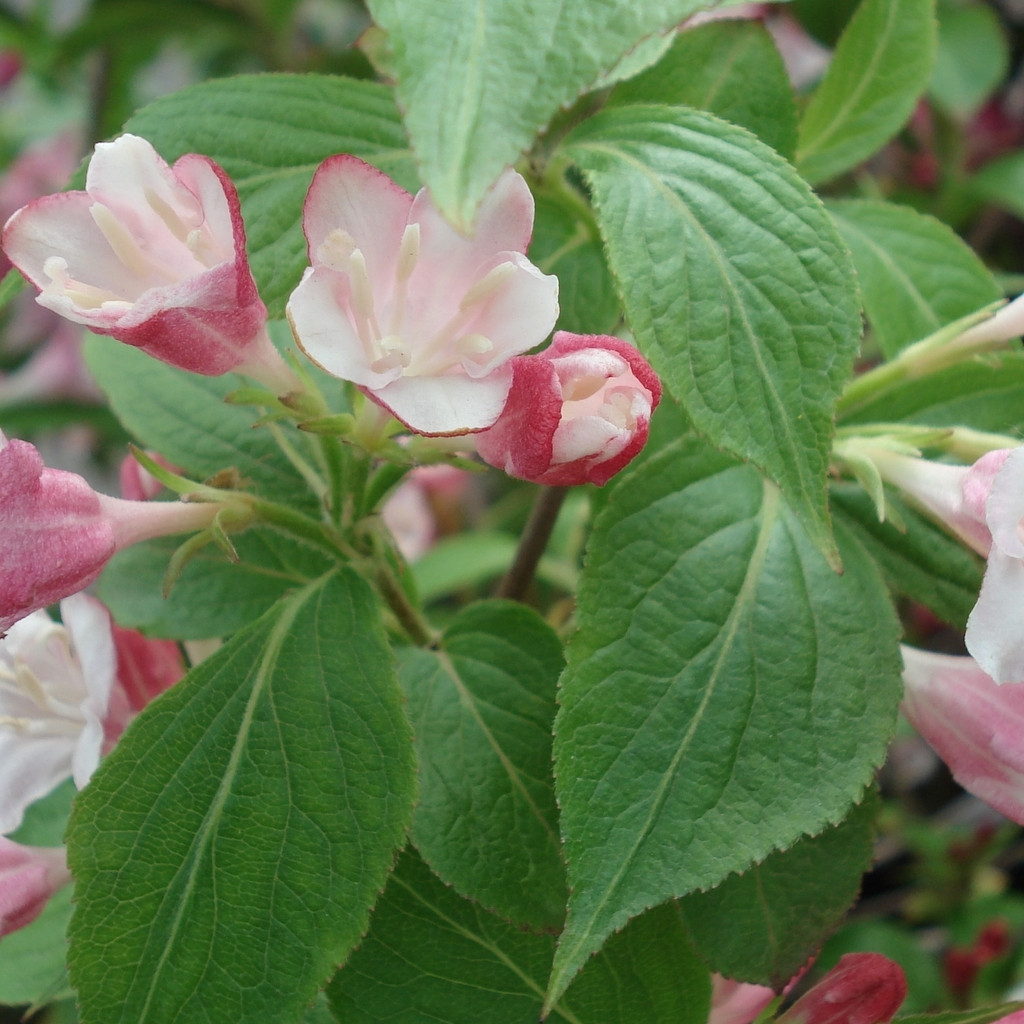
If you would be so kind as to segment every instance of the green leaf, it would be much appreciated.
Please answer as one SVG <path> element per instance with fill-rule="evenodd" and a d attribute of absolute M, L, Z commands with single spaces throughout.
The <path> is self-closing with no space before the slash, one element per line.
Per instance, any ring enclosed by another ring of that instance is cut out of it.
<path fill-rule="evenodd" d="M 327 75 L 268 74 L 239 76 L 206 82 L 157 100 L 127 121 L 124 129 L 149 139 L 170 162 L 188 151 L 209 155 L 227 171 L 238 189 L 245 221 L 252 272 L 272 318 L 283 317 L 285 304 L 307 264 L 306 245 L 301 228 L 301 208 L 314 170 L 329 155 L 348 152 L 377 166 L 410 190 L 418 187 L 415 170 L 390 89 L 377 84 Z"/>
<path fill-rule="evenodd" d="M 783 158 L 746 131 L 700 111 L 638 106 L 611 110 L 584 123 L 567 141 L 567 153 L 581 165 L 594 192 L 599 220 L 635 339 L 700 433 L 711 442 L 761 467 L 782 489 L 820 549 L 835 559 L 824 494 L 834 402 L 850 373 L 859 342 L 860 318 L 852 267 L 828 214 Z"/>
<path fill-rule="evenodd" d="M 403 857 L 374 913 L 370 934 L 329 986 L 329 998 L 337 1020 L 346 1024 L 458 1024 L 536 1024 L 555 939 L 520 931 L 454 894 L 434 877 L 412 854 Z M 693 954 L 674 906 L 657 909 L 631 922 L 587 967 L 548 1020 L 548 1024 L 622 1024 L 638 1021 L 705 1024 L 710 1006 L 709 974 Z"/>
<path fill-rule="evenodd" d="M 0 309 L 2 309 L 10 303 L 26 286 L 26 280 L 17 270 L 11 269 L 0 280 Z"/>
<path fill-rule="evenodd" d="M 668 52 L 654 67 L 617 87 L 609 97 L 608 105 L 645 103 L 695 107 L 747 128 L 787 158 L 791 158 L 795 150 L 797 137 L 797 116 L 794 95 L 783 61 L 766 29 L 758 21 L 728 20 L 706 24 L 679 34 Z"/>
<path fill-rule="evenodd" d="M 883 353 L 890 358 L 910 342 L 924 338 L 947 324 L 1001 298 L 1003 293 L 979 257 L 944 223 L 907 207 L 871 200 L 830 201 L 827 208 L 836 221 L 842 239 L 850 249 L 860 283 L 866 314 Z"/>
<path fill-rule="evenodd" d="M 175 369 L 132 347 L 108 337 L 89 336 L 85 345 L 86 363 L 122 424 L 145 447 L 150 447 L 200 481 L 230 467 L 238 470 L 244 485 L 263 497 L 285 499 L 289 505 L 317 512 L 320 505 L 304 479 L 283 454 L 268 427 L 253 427 L 260 413 L 252 407 L 228 405 L 222 399 L 239 385 L 238 376 L 206 377 Z M 306 454 L 309 439 L 290 428 L 286 428 L 292 443 Z"/>
<path fill-rule="evenodd" d="M 69 859 L 78 883 L 71 933 L 71 969 L 86 1024 L 144 1024 L 196 1019 L 215 1024 L 261 1024 L 296 1020 L 366 929 L 371 907 L 384 883 L 411 817 L 414 786 L 412 739 L 375 599 L 366 584 L 347 569 L 295 593 L 239 634 L 139 715 L 77 800 L 68 833 Z"/>
<path fill-rule="evenodd" d="M 860 423 L 887 422 L 907 422 L 938 427 L 968 426 L 978 430 L 1006 433 L 1017 436 L 1024 434 L 1024 353 L 1013 351 L 987 354 L 983 357 L 959 364 L 919 379 L 903 381 L 879 394 L 871 401 L 859 406 L 843 417 L 844 426 Z"/>
<path fill-rule="evenodd" d="M 698 950 L 713 971 L 735 979 L 773 987 L 778 991 L 817 952 L 826 936 L 837 927 L 859 890 L 861 876 L 870 867 L 873 851 L 873 820 L 878 808 L 878 799 L 866 800 L 839 825 L 813 838 L 803 838 L 788 850 L 778 852 L 739 875 L 731 875 L 715 889 L 685 897 L 678 905 Z"/>
<path fill-rule="evenodd" d="M 559 280 L 559 317 L 554 329 L 586 334 L 609 334 L 619 322 L 620 312 L 614 282 L 608 269 L 600 239 L 590 232 L 594 230 L 577 220 L 568 209 L 552 198 L 541 195 L 536 199 L 536 218 L 530 252 L 531 258 L 543 272 L 556 275 Z"/>
<path fill-rule="evenodd" d="M 557 931 L 561 926 L 567 897 L 551 771 L 551 730 L 555 712 L 555 690 L 564 662 L 561 643 L 553 631 L 533 610 L 512 602 L 490 601 L 468 606 L 448 627 L 437 651 L 406 650 L 400 660 L 399 678 L 406 694 L 420 765 L 420 795 L 412 825 L 411 839 L 432 869 L 458 892 L 516 924 Z"/>
<path fill-rule="evenodd" d="M 667 450 L 622 478 L 595 525 L 579 595 L 579 631 L 570 643 L 555 730 L 555 772 L 572 895 L 549 989 L 555 999 L 590 955 L 619 927 L 646 907 L 705 888 L 842 819 L 883 758 L 902 690 L 897 645 L 899 626 L 881 580 L 864 552 L 840 532 L 845 573 L 838 577 L 822 562 L 775 488 L 756 473 L 693 440 Z"/>
<path fill-rule="evenodd" d="M 811 184 L 822 183 L 850 169 L 873 154 L 903 126 L 929 81 L 936 45 L 934 0 L 863 0 L 841 37 L 829 69 L 804 112 L 800 125 L 796 166 Z"/>
<path fill-rule="evenodd" d="M 422 176 L 440 210 L 457 225 L 469 226 L 481 197 L 505 167 L 515 162 L 556 113 L 593 85 L 642 39 L 676 24 L 701 7 L 716 6 L 701 0 L 604 0 L 600 3 L 552 3 L 548 0 L 438 0 L 426 5 L 419 0 L 368 0 L 375 22 L 388 33 L 398 80 L 397 96 Z"/>
<path fill-rule="evenodd" d="M 940 9 L 937 53 L 928 92 L 931 99 L 947 112 L 964 121 L 972 117 L 1004 80 L 1009 67 L 1010 54 L 1007 36 L 995 11 L 983 4 L 960 7 L 944 7 Z"/>
<path fill-rule="evenodd" d="M 256 527 L 231 537 L 240 561 L 231 563 L 215 545 L 207 545 L 187 563 L 166 599 L 161 593 L 170 558 L 183 539 L 179 537 L 164 538 L 137 544 L 118 553 L 106 566 L 98 584 L 98 595 L 120 625 L 140 629 L 150 635 L 187 640 L 229 636 L 263 614 L 281 597 L 325 573 L 333 564 L 329 556 L 268 528 Z"/>
<path fill-rule="evenodd" d="M 901 519 L 902 530 L 890 522 L 879 522 L 873 502 L 859 485 L 841 481 L 832 487 L 834 513 L 873 557 L 892 591 L 926 606 L 942 620 L 962 630 L 979 596 L 984 564 L 956 538 L 905 503 L 893 492 L 886 490 L 886 503 Z"/>
<path fill-rule="evenodd" d="M 1008 1002 L 1000 1005 L 930 1014 L 925 1013 L 908 1015 L 900 1018 L 901 1024 L 992 1024 L 1024 1009 L 1024 1002 Z"/>

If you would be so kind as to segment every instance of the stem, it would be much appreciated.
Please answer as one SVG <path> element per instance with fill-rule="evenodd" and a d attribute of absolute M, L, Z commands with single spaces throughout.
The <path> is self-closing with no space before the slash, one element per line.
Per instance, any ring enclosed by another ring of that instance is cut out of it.
<path fill-rule="evenodd" d="M 522 535 L 514 558 L 508 572 L 496 590 L 496 596 L 518 601 L 523 601 L 532 581 L 536 568 L 549 540 L 560 510 L 570 488 L 551 486 L 541 490 Z"/>
<path fill-rule="evenodd" d="M 386 563 L 378 558 L 376 581 L 379 589 L 387 604 L 408 636 L 418 645 L 426 647 L 433 646 L 436 642 L 436 634 L 418 610 L 413 605 L 402 587 Z"/>
<path fill-rule="evenodd" d="M 326 492 L 327 486 L 316 471 L 298 452 L 286 437 L 278 424 L 271 422 L 264 424 L 271 433 L 279 447 L 288 460 L 303 478 L 318 497 L 322 499 Z"/>
<path fill-rule="evenodd" d="M 262 499 L 253 499 L 252 504 L 253 510 L 260 519 L 318 547 L 343 560 L 351 559 L 353 552 L 338 538 L 333 537 L 331 532 L 324 524 L 310 518 L 288 507 Z"/>

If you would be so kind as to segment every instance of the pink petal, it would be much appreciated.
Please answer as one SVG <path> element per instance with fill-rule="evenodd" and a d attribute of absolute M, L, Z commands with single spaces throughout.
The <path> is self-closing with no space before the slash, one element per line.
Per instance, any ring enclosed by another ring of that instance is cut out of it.
<path fill-rule="evenodd" d="M 72 880 L 67 868 L 65 852 L 62 848 L 47 848 L 26 846 L 0 836 L 0 938 L 27 925 L 39 915 L 52 895 Z"/>
<path fill-rule="evenodd" d="M 904 673 L 904 711 L 909 721 L 947 764 L 959 784 L 1014 821 L 1024 824 L 1024 683 L 996 684 L 972 658 L 940 655 L 903 647 Z"/>
<path fill-rule="evenodd" d="M 992 472 L 990 491 L 985 508 L 987 524 L 992 534 L 994 545 L 1007 555 L 1019 559 L 1024 557 L 1024 538 L 1022 534 L 1022 522 L 1024 518 L 1024 448 L 991 452 L 974 466 L 986 464 Z"/>
<path fill-rule="evenodd" d="M 508 394 L 511 378 L 509 368 L 501 367 L 485 378 L 475 379 L 455 374 L 432 377 L 401 377 L 379 390 L 367 390 L 367 394 L 417 433 L 429 436 L 455 435 L 482 429 L 493 423 L 501 412 Z"/>
<path fill-rule="evenodd" d="M 412 196 L 381 171 L 353 156 L 343 154 L 326 158 L 314 175 L 303 209 L 303 227 L 307 239 L 310 264 L 318 265 L 318 250 L 332 231 L 341 230 L 350 235 L 365 256 L 370 282 L 391 282 L 398 251 L 413 202 Z"/>
<path fill-rule="evenodd" d="M 965 638 L 967 649 L 986 673 L 998 683 L 1013 683 L 1024 682 L 1024 632 L 1022 628 L 1021 601 L 1024 594 L 1024 563 L 1019 559 L 1004 554 L 1000 549 L 992 547 L 979 596 L 968 620 Z"/>

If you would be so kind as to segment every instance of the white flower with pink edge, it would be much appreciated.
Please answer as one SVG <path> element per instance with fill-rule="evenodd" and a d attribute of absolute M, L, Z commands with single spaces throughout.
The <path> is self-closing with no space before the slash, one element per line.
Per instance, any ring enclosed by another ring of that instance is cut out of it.
<path fill-rule="evenodd" d="M 524 179 L 512 170 L 506 171 L 483 200 L 470 237 L 463 237 L 442 218 L 424 189 L 413 197 L 382 172 L 347 154 L 328 158 L 315 173 L 304 207 L 303 222 L 311 265 L 288 302 L 288 315 L 297 343 L 310 359 L 332 375 L 352 382 L 412 430 L 424 435 L 455 435 L 489 427 L 502 411 L 509 386 L 508 360 L 542 342 L 558 318 L 557 279 L 541 273 L 524 255 L 532 233 L 534 203 Z"/>

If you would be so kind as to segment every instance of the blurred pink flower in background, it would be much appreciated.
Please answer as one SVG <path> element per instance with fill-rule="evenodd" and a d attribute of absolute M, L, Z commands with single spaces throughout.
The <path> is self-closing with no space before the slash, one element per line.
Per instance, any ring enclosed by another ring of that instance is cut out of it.
<path fill-rule="evenodd" d="M 770 987 L 736 981 L 717 974 L 712 974 L 712 989 L 711 1006 L 708 1024 L 750 1024 L 776 997 L 776 993 Z"/>
<path fill-rule="evenodd" d="M 72 880 L 67 868 L 64 848 L 29 847 L 0 836 L 0 938 L 32 922 L 41 912 L 52 895 Z"/>

